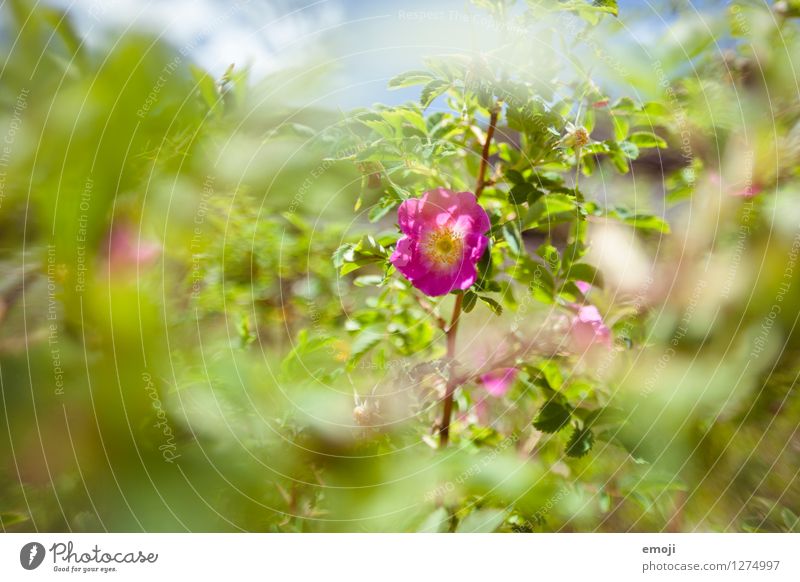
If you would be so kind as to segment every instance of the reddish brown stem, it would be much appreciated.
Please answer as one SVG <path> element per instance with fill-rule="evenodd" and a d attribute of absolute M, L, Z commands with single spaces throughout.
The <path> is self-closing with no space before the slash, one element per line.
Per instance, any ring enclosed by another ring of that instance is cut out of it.
<path fill-rule="evenodd" d="M 443 402 L 443 413 L 439 431 L 440 441 L 440 447 L 446 447 L 449 439 L 449 430 L 452 413 L 454 392 L 458 385 L 458 383 L 454 368 L 455 364 L 456 336 L 461 310 L 463 299 L 463 294 L 458 294 L 456 298 L 450 325 L 446 332 L 447 350 L 446 358 L 449 366 L 448 373 L 448 380 L 446 386 L 446 390 Z"/>
<path fill-rule="evenodd" d="M 463 294 L 458 294 L 456 298 L 449 326 L 446 332 L 447 350 L 446 360 L 449 366 L 447 383 L 443 403 L 442 419 L 439 428 L 440 448 L 446 447 L 449 440 L 449 433 L 452 414 L 454 393 L 459 384 L 455 371 L 456 336 L 462 308 Z M 482 150 L 481 159 L 475 191 L 476 199 L 480 197 L 486 185 L 485 175 L 489 162 L 489 153 L 492 139 L 495 131 L 499 113 L 499 109 L 495 108 L 491 113 L 489 124 Z"/>
<path fill-rule="evenodd" d="M 490 115 L 490 119 L 485 141 L 483 145 L 477 183 L 475 191 L 476 198 L 479 198 L 483 191 L 487 183 L 485 179 L 486 172 L 489 162 L 489 154 L 491 142 L 495 131 L 498 118 L 499 110 L 495 108 Z"/>

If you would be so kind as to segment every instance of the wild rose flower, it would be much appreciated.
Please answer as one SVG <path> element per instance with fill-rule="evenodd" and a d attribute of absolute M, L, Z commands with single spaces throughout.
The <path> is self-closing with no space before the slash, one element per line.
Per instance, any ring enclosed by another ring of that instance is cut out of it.
<path fill-rule="evenodd" d="M 428 296 L 442 296 L 456 289 L 466 290 L 475 283 L 477 276 L 476 264 L 487 247 L 488 239 L 484 234 L 490 229 L 489 217 L 477 201 L 475 195 L 469 192 L 455 193 L 442 187 L 425 193 L 421 197 L 404 201 L 398 209 L 398 220 L 400 228 L 404 235 L 398 242 L 390 260 L 399 271 L 416 287 Z"/>
<path fill-rule="evenodd" d="M 125 224 L 115 224 L 108 236 L 106 249 L 109 270 L 116 271 L 134 270 L 138 267 L 148 266 L 155 262 L 161 252 L 161 246 L 157 243 L 139 238 L 133 228 Z"/>
<path fill-rule="evenodd" d="M 500 368 L 479 376 L 481 381 L 486 390 L 491 396 L 500 397 L 504 396 L 516 379 L 518 372 L 517 368 Z"/>
<path fill-rule="evenodd" d="M 582 352 L 589 350 L 594 345 L 599 344 L 609 348 L 611 347 L 611 331 L 604 323 L 601 315 L 596 307 L 592 305 L 576 306 L 577 312 L 572 321 L 571 330 L 571 334 L 572 346 L 575 351 Z"/>
<path fill-rule="evenodd" d="M 583 295 L 586 295 L 591 289 L 592 285 L 587 282 L 579 280 L 575 281 L 576 286 Z"/>

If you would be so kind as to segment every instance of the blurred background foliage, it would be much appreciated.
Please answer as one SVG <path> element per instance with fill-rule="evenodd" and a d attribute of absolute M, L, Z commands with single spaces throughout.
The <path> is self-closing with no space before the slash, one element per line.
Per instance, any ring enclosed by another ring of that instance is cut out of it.
<path fill-rule="evenodd" d="M 799 4 L 742 0 L 722 6 L 663 1 L 649 14 L 635 2 L 481 0 L 463 8 L 466 20 L 408 9 L 388 26 L 469 30 L 475 46 L 442 51 L 438 44 L 408 73 L 382 70 L 390 89 L 384 104 L 343 110 L 327 103 L 342 73 L 312 50 L 303 62 L 257 78 L 239 64 L 213 73 L 194 60 L 191 49 L 133 29 L 87 44 L 71 15 L 60 8 L 13 0 L 2 6 L 0 159 L 0 521 L 5 531 L 796 531 L 800 528 L 798 360 L 800 213 L 795 200 L 800 166 Z M 521 372 L 504 397 L 487 397 L 481 382 L 468 378 L 457 396 L 453 443 L 440 451 L 431 436 L 442 388 L 442 319 L 453 298 L 425 299 L 386 266 L 399 202 L 435 186 L 473 190 L 491 112 L 500 113 L 484 200 L 495 226 L 477 297 L 461 322 L 459 357 L 476 376 L 488 354 L 516 341 L 531 349 L 512 362 Z M 565 305 L 582 297 L 574 282 L 595 279 L 588 296 L 613 332 L 613 348 L 582 355 L 563 347 Z M 347 62 L 346 42 L 336 36 L 324 49 Z"/>

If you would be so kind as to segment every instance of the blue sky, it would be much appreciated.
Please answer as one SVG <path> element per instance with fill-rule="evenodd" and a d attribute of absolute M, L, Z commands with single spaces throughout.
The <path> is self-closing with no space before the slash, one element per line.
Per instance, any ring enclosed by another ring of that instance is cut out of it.
<path fill-rule="evenodd" d="M 307 56 L 330 63 L 332 90 L 327 97 L 328 105 L 344 107 L 367 106 L 376 101 L 394 103 L 414 98 L 419 89 L 390 92 L 385 89 L 388 78 L 401 71 L 421 67 L 423 55 L 473 50 L 502 41 L 502 32 L 491 28 L 482 20 L 484 13 L 465 0 L 369 0 L 241 0 L 229 2 L 218 0 L 50 0 L 55 4 L 69 11 L 91 43 L 116 30 L 129 27 L 144 28 L 169 40 L 179 47 L 191 47 L 192 58 L 218 76 L 232 63 L 250 66 L 255 79 L 286 66 L 301 65 Z M 624 21 L 634 27 L 625 31 L 628 36 L 658 39 L 671 15 L 664 2 L 649 2 L 645 0 L 620 0 L 620 11 L 636 17 Z M 710 4 L 722 9 L 724 3 L 693 0 L 691 5 L 700 8 Z"/>

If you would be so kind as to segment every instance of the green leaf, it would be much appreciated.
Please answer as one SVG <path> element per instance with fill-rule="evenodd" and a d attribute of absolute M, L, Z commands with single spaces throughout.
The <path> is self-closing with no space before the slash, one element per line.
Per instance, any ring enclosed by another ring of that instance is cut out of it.
<path fill-rule="evenodd" d="M 460 522 L 456 529 L 456 533 L 490 533 L 495 531 L 504 521 L 506 514 L 505 510 L 487 508 L 473 511 Z"/>
<path fill-rule="evenodd" d="M 597 268 L 585 263 L 579 263 L 570 265 L 566 279 L 572 281 L 583 281 L 592 285 L 602 288 L 604 284 L 602 275 Z"/>
<path fill-rule="evenodd" d="M 516 205 L 521 205 L 528 201 L 528 197 L 536 191 L 536 189 L 531 183 L 521 183 L 513 186 L 509 192 L 509 199 Z"/>
<path fill-rule="evenodd" d="M 537 368 L 542 374 L 547 384 L 551 389 L 556 391 L 560 390 L 563 384 L 563 377 L 560 369 L 557 363 L 551 359 L 540 362 L 537 366 Z"/>
<path fill-rule="evenodd" d="M 618 16 L 618 5 L 617 0 L 593 0 L 592 5 L 599 10 L 609 13 L 615 16 Z"/>
<path fill-rule="evenodd" d="M 582 157 L 586 156 L 606 153 L 609 153 L 610 149 L 608 144 L 604 142 L 595 142 L 586 145 L 581 149 Z"/>
<path fill-rule="evenodd" d="M 639 108 L 633 100 L 629 97 L 621 97 L 612 105 L 611 109 L 616 112 L 623 112 L 630 113 L 635 112 L 639 110 Z"/>
<path fill-rule="evenodd" d="M 353 280 L 353 284 L 358 287 L 373 286 L 379 286 L 383 283 L 384 277 L 380 275 L 362 275 Z"/>
<path fill-rule="evenodd" d="M 446 508 L 440 507 L 427 516 L 420 526 L 417 528 L 417 532 L 422 533 L 442 533 L 448 531 L 450 519 Z"/>
<path fill-rule="evenodd" d="M 621 152 L 629 159 L 634 160 L 638 158 L 640 153 L 637 145 L 629 141 L 621 141 L 618 145 Z"/>
<path fill-rule="evenodd" d="M 789 509 L 784 507 L 781 512 L 782 518 L 789 532 L 800 532 L 800 518 Z"/>
<path fill-rule="evenodd" d="M 628 142 L 622 142 L 618 143 L 613 141 L 605 141 L 609 149 L 609 158 L 619 172 L 624 174 L 628 173 L 630 169 L 627 155 L 621 146 L 622 143 L 630 143 Z"/>
<path fill-rule="evenodd" d="M 655 231 L 667 234 L 670 233 L 670 228 L 668 223 L 658 216 L 650 215 L 636 215 L 634 216 L 623 218 L 623 222 L 632 226 L 640 230 L 648 230 Z"/>
<path fill-rule="evenodd" d="M 667 148 L 667 144 L 664 139 L 654 133 L 642 131 L 638 131 L 633 133 L 628 137 L 628 141 L 640 148 L 658 148 L 663 149 Z"/>
<path fill-rule="evenodd" d="M 589 428 L 581 428 L 576 426 L 570 437 L 566 449 L 566 454 L 571 457 L 579 458 L 585 456 L 592 448 L 594 441 L 594 436 L 592 432 Z"/>
<path fill-rule="evenodd" d="M 512 221 L 509 221 L 504 224 L 502 228 L 502 233 L 504 238 L 508 245 L 510 250 L 513 254 L 518 256 L 522 254 L 524 248 L 519 229 L 516 223 Z"/>
<path fill-rule="evenodd" d="M 526 183 L 524 176 L 517 170 L 510 169 L 506 171 L 506 178 L 512 183 L 516 185 L 520 185 Z"/>
<path fill-rule="evenodd" d="M 289 122 L 285 122 L 266 134 L 264 139 L 266 140 L 283 137 L 292 137 L 309 139 L 316 135 L 315 131 L 310 127 L 302 124 Z"/>
<path fill-rule="evenodd" d="M 575 240 L 566 247 L 562 255 L 562 261 L 566 268 L 567 267 L 574 262 L 578 261 L 586 252 L 586 248 L 583 242 L 579 240 Z"/>
<path fill-rule="evenodd" d="M 221 102 L 216 83 L 213 78 L 202 69 L 194 65 L 190 65 L 190 71 L 196 83 L 198 89 L 203 100 L 210 111 L 215 111 Z"/>
<path fill-rule="evenodd" d="M 557 432 L 566 426 L 569 422 L 571 414 L 569 410 L 564 406 L 553 400 L 549 400 L 542 407 L 533 422 L 533 426 L 538 430 L 548 433 L 553 433 Z"/>
<path fill-rule="evenodd" d="M 527 229 L 543 222 L 551 222 L 554 217 L 560 214 L 567 213 L 574 213 L 577 207 L 575 199 L 564 194 L 548 194 L 537 201 L 531 207 L 525 219 L 525 225 Z"/>
<path fill-rule="evenodd" d="M 364 355 L 381 341 L 385 334 L 385 325 L 376 324 L 364 328 L 357 336 L 351 347 L 350 354 L 350 362 L 356 362 Z"/>
<path fill-rule="evenodd" d="M 8 528 L 12 526 L 29 520 L 29 517 L 25 514 L 18 512 L 0 512 L 0 525 L 3 529 Z"/>
<path fill-rule="evenodd" d="M 333 252 L 332 257 L 333 263 L 336 268 L 341 268 L 348 260 L 352 260 L 352 252 L 355 246 L 354 244 L 350 243 L 345 243 L 339 247 Z"/>
<path fill-rule="evenodd" d="M 553 272 L 557 272 L 560 267 L 560 257 L 557 249 L 551 244 L 544 243 L 537 248 L 536 252 L 547 264 Z"/>
<path fill-rule="evenodd" d="M 450 88 L 450 84 L 444 81 L 435 79 L 426 84 L 421 93 L 420 101 L 423 108 L 427 108 L 435 99 Z"/>
<path fill-rule="evenodd" d="M 597 22 L 596 18 L 590 18 L 593 13 L 606 13 L 614 16 L 618 16 L 618 11 L 617 0 L 565 0 L 557 2 L 553 9 L 556 10 L 576 12 L 593 25 Z"/>
<path fill-rule="evenodd" d="M 614 129 L 614 133 L 616 141 L 622 141 L 626 139 L 628 135 L 630 125 L 627 117 L 620 116 L 615 114 L 612 118 Z"/>
<path fill-rule="evenodd" d="M 478 297 L 477 294 L 471 291 L 466 291 L 463 298 L 462 303 L 462 310 L 467 313 L 471 312 L 474 308 L 477 302 Z"/>
<path fill-rule="evenodd" d="M 494 314 L 498 316 L 502 314 L 503 310 L 502 305 L 495 300 L 489 297 L 485 296 L 478 296 L 478 298 L 490 308 Z"/>
<path fill-rule="evenodd" d="M 375 238 L 370 235 L 365 235 L 356 245 L 349 243 L 341 246 L 333 253 L 332 257 L 334 265 L 339 269 L 342 276 L 369 264 L 385 262 L 389 256 L 388 252 Z"/>
<path fill-rule="evenodd" d="M 434 79 L 433 75 L 429 71 L 415 70 L 411 70 L 400 74 L 392 78 L 388 83 L 389 89 L 397 89 L 422 84 L 428 83 Z"/>
<path fill-rule="evenodd" d="M 377 241 L 372 235 L 364 235 L 358 244 L 355 249 L 359 254 L 378 257 L 388 257 L 388 251 L 381 245 Z"/>
<path fill-rule="evenodd" d="M 524 281 L 531 289 L 534 299 L 551 302 L 555 289 L 555 281 L 552 275 L 545 266 L 537 262 L 526 274 L 530 277 Z"/>

